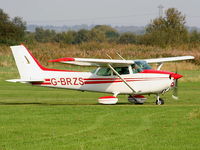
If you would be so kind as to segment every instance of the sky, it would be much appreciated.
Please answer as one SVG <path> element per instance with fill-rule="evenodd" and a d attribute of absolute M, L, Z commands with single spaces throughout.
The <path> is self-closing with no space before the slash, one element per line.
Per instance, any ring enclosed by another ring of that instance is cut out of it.
<path fill-rule="evenodd" d="M 160 5 L 164 6 L 163 11 L 169 8 L 173 7 L 178 9 L 182 14 L 186 15 L 186 25 L 200 27 L 200 0 L 0 0 L 0 8 L 4 10 L 12 18 L 18 16 L 22 17 L 28 24 L 49 25 L 54 25 L 58 26 L 67 25 L 69 26 L 74 25 L 89 24 L 87 25 L 96 24 L 104 24 L 116 26 L 122 26 L 120 25 L 131 26 L 129 25 L 138 26 L 144 26 L 148 24 L 153 19 L 159 16 L 159 11 L 158 6 Z"/>

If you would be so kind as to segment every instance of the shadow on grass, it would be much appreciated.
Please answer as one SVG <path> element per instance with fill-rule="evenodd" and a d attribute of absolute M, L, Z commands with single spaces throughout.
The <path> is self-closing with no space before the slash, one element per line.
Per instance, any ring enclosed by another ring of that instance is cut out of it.
<path fill-rule="evenodd" d="M 0 102 L 0 105 L 17 105 L 15 106 L 20 105 L 32 105 L 47 106 L 63 106 L 61 105 L 65 106 L 64 105 L 68 106 L 66 105 L 79 106 L 91 106 L 89 105 L 94 106 L 105 106 L 104 104 L 95 103 L 91 104 L 93 103 L 47 103 L 37 102 L 25 103 L 7 102 Z M 147 104 L 148 105 L 152 105 L 152 103 L 151 102 L 147 102 L 144 104 L 133 104 L 126 102 L 118 102 L 120 103 L 109 105 L 106 106 L 114 106 L 114 105 L 121 106 L 125 106 L 123 105 L 130 106 L 138 106 Z"/>

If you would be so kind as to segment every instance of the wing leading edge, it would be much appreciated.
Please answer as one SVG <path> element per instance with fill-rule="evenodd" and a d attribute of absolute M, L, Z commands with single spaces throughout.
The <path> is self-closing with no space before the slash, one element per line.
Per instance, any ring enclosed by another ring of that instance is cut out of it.
<path fill-rule="evenodd" d="M 71 64 L 75 65 L 86 66 L 107 66 L 107 64 L 112 64 L 114 66 L 125 66 L 129 65 L 134 64 L 134 60 L 124 60 L 108 59 L 100 59 L 84 58 L 61 58 L 59 59 L 51 60 L 48 62 L 58 62 Z"/>
<path fill-rule="evenodd" d="M 144 61 L 146 61 L 148 63 L 161 63 L 165 62 L 178 61 L 189 60 L 194 59 L 194 56 L 180 56 L 176 57 L 170 57 L 162 58 L 148 59 L 144 59 Z"/>
<path fill-rule="evenodd" d="M 84 66 L 108 66 L 106 65 L 110 64 L 114 66 L 125 66 L 129 65 L 134 64 L 136 60 L 126 60 L 108 59 L 101 59 L 83 58 L 58 58 L 60 59 L 50 60 L 48 61 L 51 62 L 57 62 L 70 64 Z M 139 59 L 142 61 L 146 61 L 148 63 L 159 63 L 175 61 L 187 60 L 194 59 L 194 57 L 192 56 L 180 56 L 176 57 L 170 57 L 164 58 L 146 59 Z"/>

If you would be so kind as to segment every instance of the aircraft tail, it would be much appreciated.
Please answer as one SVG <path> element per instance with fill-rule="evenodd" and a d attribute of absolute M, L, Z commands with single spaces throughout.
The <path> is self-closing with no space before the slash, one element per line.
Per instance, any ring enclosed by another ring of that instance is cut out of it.
<path fill-rule="evenodd" d="M 20 45 L 16 46 L 12 46 L 10 47 L 12 51 L 17 67 L 20 75 L 21 79 L 26 80 L 35 80 L 37 78 L 41 78 L 42 70 L 43 67 L 41 65 L 33 55 L 32 57 L 32 55 L 24 45 Z"/>

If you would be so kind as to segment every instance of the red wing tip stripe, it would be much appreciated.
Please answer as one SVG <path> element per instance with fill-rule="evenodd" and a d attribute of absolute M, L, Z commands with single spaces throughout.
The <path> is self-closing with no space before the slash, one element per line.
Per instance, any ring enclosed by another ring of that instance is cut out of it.
<path fill-rule="evenodd" d="M 61 58 L 57 59 L 47 61 L 49 62 L 56 62 L 69 61 L 75 61 L 75 59 L 73 58 Z"/>

